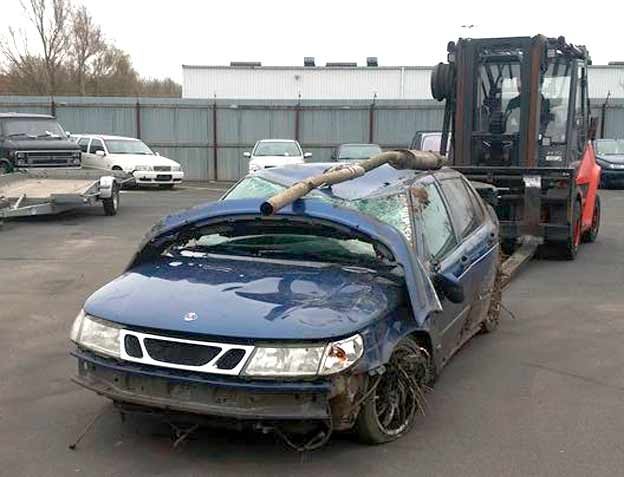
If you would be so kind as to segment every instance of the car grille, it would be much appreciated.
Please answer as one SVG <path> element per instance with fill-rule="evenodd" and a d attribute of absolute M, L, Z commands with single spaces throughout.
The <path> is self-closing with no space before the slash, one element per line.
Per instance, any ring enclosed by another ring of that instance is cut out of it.
<path fill-rule="evenodd" d="M 161 172 L 170 172 L 171 170 L 171 166 L 154 166 L 154 171 Z"/>
<path fill-rule="evenodd" d="M 147 352 L 152 358 L 158 361 L 176 364 L 194 366 L 202 366 L 208 363 L 216 357 L 221 351 L 220 347 L 198 345 L 187 343 L 171 342 L 158 339 L 146 338 L 144 342 Z"/>
<path fill-rule="evenodd" d="M 254 346 L 197 341 L 150 334 L 128 330 L 122 330 L 121 345 L 121 358 L 128 361 L 164 367 L 219 374 L 239 374 L 252 352 Z"/>
<path fill-rule="evenodd" d="M 74 152 L 70 150 L 71 151 L 26 151 L 25 153 L 27 165 L 31 167 L 61 166 L 71 166 Z"/>

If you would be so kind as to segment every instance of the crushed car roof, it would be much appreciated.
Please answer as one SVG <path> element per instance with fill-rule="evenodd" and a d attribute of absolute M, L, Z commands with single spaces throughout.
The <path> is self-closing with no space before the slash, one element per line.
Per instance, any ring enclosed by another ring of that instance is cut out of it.
<path fill-rule="evenodd" d="M 426 171 L 412 170 L 399 170 L 389 165 L 384 165 L 371 171 L 360 177 L 334 185 L 328 189 L 316 189 L 317 192 L 324 193 L 334 198 L 345 200 L 354 200 L 372 196 L 396 193 L 398 189 L 406 187 Z M 309 177 L 321 174 L 331 167 L 335 167 L 337 163 L 332 162 L 328 163 L 314 163 L 291 165 L 260 170 L 253 175 L 287 187 Z"/>

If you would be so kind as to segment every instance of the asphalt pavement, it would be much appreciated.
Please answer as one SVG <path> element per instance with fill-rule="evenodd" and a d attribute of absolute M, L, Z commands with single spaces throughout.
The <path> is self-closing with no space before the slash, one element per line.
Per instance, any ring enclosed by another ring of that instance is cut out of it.
<path fill-rule="evenodd" d="M 0 476 L 160 476 L 295 475 L 299 477 L 328 475 L 439 476 L 624 476 L 624 250 L 624 191 L 602 191 L 603 223 L 598 242 L 582 246 L 576 262 L 535 260 L 528 264 L 505 293 L 506 313 L 496 333 L 476 336 L 452 359 L 428 396 L 428 408 L 411 433 L 397 442 L 377 447 L 362 446 L 348 436 L 336 436 L 323 450 L 298 455 L 270 435 L 206 429 L 194 434 L 178 448 L 173 448 L 169 428 L 159 420 L 146 417 L 130 417 L 123 423 L 109 401 L 77 386 L 69 380 L 76 367 L 68 337 L 70 325 L 87 296 L 123 271 L 147 228 L 167 213 L 214 199 L 220 195 L 216 185 L 193 185 L 171 191 L 133 190 L 123 192 L 121 210 L 116 217 L 104 217 L 99 207 L 48 219 L 35 218 L 6 223 L 0 230 Z M 67 447 L 96 415 L 102 415 L 74 452 Z"/>

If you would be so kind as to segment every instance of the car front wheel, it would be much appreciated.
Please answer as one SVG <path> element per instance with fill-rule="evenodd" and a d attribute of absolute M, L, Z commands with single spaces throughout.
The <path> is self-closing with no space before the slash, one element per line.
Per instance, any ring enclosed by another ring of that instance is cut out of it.
<path fill-rule="evenodd" d="M 370 378 L 368 392 L 369 396 L 363 404 L 356 422 L 355 430 L 361 441 L 370 444 L 380 444 L 392 441 L 400 437 L 409 431 L 413 425 L 418 412 L 423 409 L 425 389 L 432 379 L 432 368 L 431 359 L 428 351 L 420 346 L 411 337 L 405 337 L 397 344 L 389 361 L 385 366 L 385 371 L 381 376 Z"/>

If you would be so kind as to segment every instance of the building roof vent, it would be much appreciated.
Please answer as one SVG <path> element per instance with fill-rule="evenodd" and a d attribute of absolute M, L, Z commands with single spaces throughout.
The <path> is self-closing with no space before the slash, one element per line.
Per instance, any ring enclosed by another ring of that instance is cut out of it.
<path fill-rule="evenodd" d="M 357 63 L 355 62 L 328 62 L 327 64 L 326 62 L 326 67 L 357 67 Z"/>
<path fill-rule="evenodd" d="M 314 57 L 306 56 L 308 57 L 304 57 L 304 67 L 315 67 L 315 59 Z"/>
<path fill-rule="evenodd" d="M 248 68 L 259 67 L 263 66 L 261 62 L 247 61 L 231 61 L 230 64 L 231 67 L 246 67 Z"/>
<path fill-rule="evenodd" d="M 378 67 L 378 58 L 376 57 L 367 57 L 366 59 L 367 67 Z"/>

